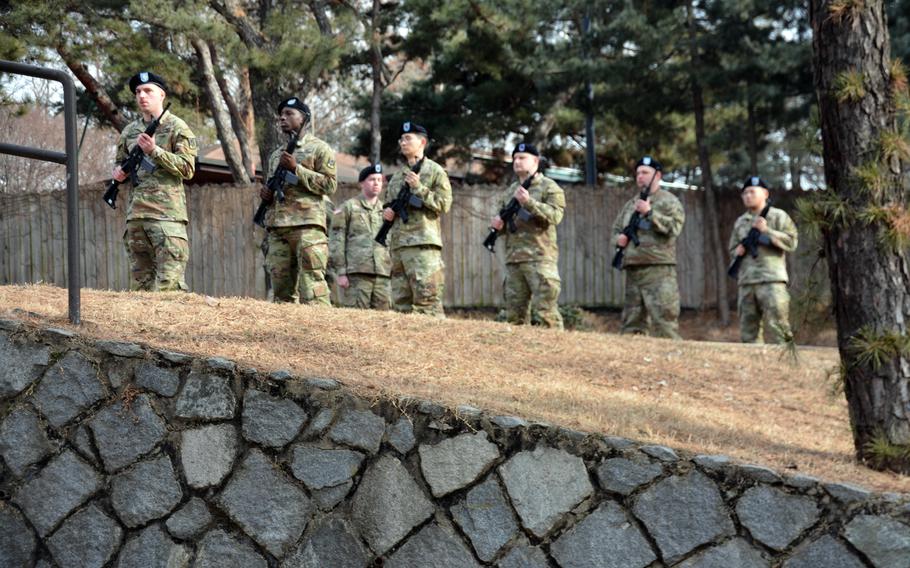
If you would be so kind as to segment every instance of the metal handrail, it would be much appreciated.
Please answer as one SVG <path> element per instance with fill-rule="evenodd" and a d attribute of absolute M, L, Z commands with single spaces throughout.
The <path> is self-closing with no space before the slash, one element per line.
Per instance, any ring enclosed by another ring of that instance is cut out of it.
<path fill-rule="evenodd" d="M 78 153 L 76 133 L 75 87 L 72 79 L 68 73 L 58 70 L 14 62 L 0 60 L 0 72 L 29 76 L 60 82 L 63 86 L 64 96 L 65 153 L 0 142 L 0 153 L 62 164 L 66 165 L 67 185 L 67 258 L 68 316 L 71 323 L 78 326 L 81 322 L 81 303 L 80 298 L 81 284 L 80 244 L 78 206 Z"/>

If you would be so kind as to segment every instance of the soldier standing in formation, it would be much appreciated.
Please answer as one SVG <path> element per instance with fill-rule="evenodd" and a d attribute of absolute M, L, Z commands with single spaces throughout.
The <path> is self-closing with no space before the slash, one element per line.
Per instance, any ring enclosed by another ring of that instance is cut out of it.
<path fill-rule="evenodd" d="M 765 218 L 760 215 L 769 200 L 769 189 L 761 178 L 756 176 L 748 178 L 743 186 L 741 197 L 747 210 L 736 221 L 730 237 L 728 249 L 734 257 L 744 256 L 738 272 L 738 309 L 740 320 L 741 341 L 745 343 L 762 342 L 762 321 L 770 334 L 773 342 L 780 343 L 790 339 L 788 277 L 786 266 L 786 253 L 794 251 L 798 244 L 797 228 L 787 213 L 778 208 L 770 207 Z M 757 229 L 761 235 L 758 242 L 757 257 L 753 259 L 741 242 L 752 228 Z"/>
<path fill-rule="evenodd" d="M 425 127 L 406 121 L 402 127 L 398 146 L 408 165 L 393 175 L 383 194 L 382 202 L 388 204 L 396 197 L 403 183 L 408 183 L 414 196 L 423 201 L 420 207 L 408 207 L 409 218 L 407 223 L 395 222 L 389 233 L 389 248 L 391 256 L 391 283 L 393 307 L 396 311 L 420 313 L 443 317 L 444 273 L 440 216 L 449 211 L 452 201 L 451 185 L 444 169 L 438 163 L 424 157 L 430 138 Z M 383 211 L 383 220 L 394 222 L 396 215 L 392 208 L 386 206 Z M 411 170 L 419 164 L 418 174 Z"/>
<path fill-rule="evenodd" d="M 266 259 L 276 302 L 285 302 L 329 305 L 329 289 L 325 278 L 328 256 L 327 219 L 324 197 L 333 195 L 337 189 L 335 152 L 323 141 L 308 133 L 299 136 L 294 154 L 287 153 L 284 147 L 277 148 L 269 158 L 269 176 L 273 175 L 279 165 L 297 177 L 297 184 L 285 184 L 285 202 L 277 202 L 268 187 L 262 186 L 259 197 L 270 203 L 265 222 L 268 233 L 268 250 Z M 281 102 L 278 107 L 280 129 L 286 134 L 301 133 L 310 121 L 310 109 L 299 98 L 292 97 Z"/>
<path fill-rule="evenodd" d="M 121 133 L 117 147 L 116 158 L 120 163 L 137 144 L 154 167 L 151 171 L 140 167 L 130 192 L 127 209 L 127 223 L 124 240 L 131 267 L 130 289 L 146 291 L 188 291 L 184 276 L 189 256 L 189 248 L 187 230 L 188 217 L 183 181 L 194 177 L 197 144 L 195 136 L 185 122 L 169 112 L 163 115 L 154 136 L 145 135 L 146 125 L 161 115 L 168 89 L 165 80 L 151 72 L 140 72 L 130 79 L 129 86 L 134 95 L 142 117 L 126 125 Z M 129 176 L 117 165 L 111 176 L 119 182 L 125 181 Z"/>
<path fill-rule="evenodd" d="M 344 290 L 344 306 L 365 309 L 389 310 L 390 306 L 390 259 L 388 250 L 374 240 L 382 222 L 382 206 L 377 199 L 383 188 L 384 177 L 381 164 L 374 164 L 363 169 L 358 176 L 362 195 L 346 200 L 334 213 L 331 225 L 330 257 L 337 285 Z"/>
<path fill-rule="evenodd" d="M 498 204 L 502 207 L 513 198 L 521 205 L 522 211 L 514 217 L 516 231 L 512 234 L 498 214 L 494 217 L 491 224 L 494 229 L 501 231 L 505 239 L 506 264 L 505 297 L 507 320 L 514 324 L 526 324 L 533 320 L 547 327 L 562 329 L 564 324 L 557 306 L 561 283 L 557 267 L 558 255 L 556 227 L 562 220 L 565 207 L 564 191 L 551 179 L 538 172 L 540 160 L 538 149 L 531 144 L 521 143 L 512 152 L 513 169 L 520 180 L 508 189 Z M 530 176 L 534 176 L 527 190 L 522 184 Z"/>
<path fill-rule="evenodd" d="M 683 228 L 685 217 L 682 205 L 676 196 L 659 188 L 662 175 L 660 162 L 646 155 L 636 165 L 635 173 L 636 183 L 640 191 L 649 188 L 649 198 L 643 200 L 636 196 L 623 206 L 613 225 L 613 245 L 625 249 L 623 268 L 626 275 L 626 284 L 621 333 L 648 334 L 654 325 L 653 335 L 666 338 L 681 339 L 678 330 L 680 304 L 676 268 L 676 241 Z M 622 232 L 636 210 L 642 218 L 638 234 L 641 243 L 636 247 Z"/>

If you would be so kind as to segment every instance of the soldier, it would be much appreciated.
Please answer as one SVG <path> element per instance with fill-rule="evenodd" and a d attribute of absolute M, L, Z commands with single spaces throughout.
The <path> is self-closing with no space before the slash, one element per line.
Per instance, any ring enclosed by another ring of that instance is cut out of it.
<path fill-rule="evenodd" d="M 259 197 L 270 203 L 265 220 L 268 242 L 266 261 L 270 275 L 275 302 L 285 302 L 329 305 L 329 290 L 325 277 L 328 255 L 327 223 L 324 197 L 333 195 L 336 190 L 336 164 L 333 150 L 324 142 L 311 134 L 299 135 L 310 121 L 310 109 L 299 98 L 291 97 L 281 102 L 278 107 L 280 129 L 288 136 L 298 132 L 299 138 L 293 155 L 285 151 L 284 147 L 276 149 L 269 158 L 270 177 L 280 165 L 297 178 L 295 183 L 285 184 L 285 202 L 275 202 L 271 191 L 263 185 Z"/>
<path fill-rule="evenodd" d="M 142 117 L 126 125 L 121 133 L 116 152 L 117 162 L 124 160 L 132 147 L 138 144 L 155 169 L 151 171 L 139 168 L 135 182 L 130 191 L 127 209 L 127 226 L 123 237 L 131 265 L 130 290 L 157 291 L 188 290 L 184 277 L 189 251 L 187 231 L 188 218 L 183 181 L 194 177 L 197 144 L 195 136 L 185 122 L 169 112 L 163 115 L 154 136 L 145 135 L 146 124 L 161 115 L 168 89 L 165 80 L 151 72 L 140 72 L 130 79 L 129 86 L 134 95 Z M 111 176 L 122 183 L 129 176 L 117 165 Z"/>
<path fill-rule="evenodd" d="M 409 207 L 408 223 L 396 222 L 389 233 L 389 248 L 391 256 L 391 282 L 393 307 L 396 311 L 421 313 L 443 317 L 444 265 L 442 258 L 442 247 L 440 215 L 449 211 L 452 201 L 451 187 L 447 174 L 439 164 L 425 157 L 425 152 L 429 142 L 428 132 L 424 127 L 410 122 L 404 122 L 399 141 L 399 148 L 409 167 L 395 173 L 384 191 L 382 201 L 387 204 L 395 198 L 403 183 L 408 182 L 414 195 L 422 201 L 421 207 Z M 383 220 L 394 221 L 396 216 L 392 208 L 386 206 L 383 211 Z M 413 168 L 417 168 L 419 173 L 414 173 Z"/>
<path fill-rule="evenodd" d="M 787 212 L 770 206 L 765 217 L 760 216 L 768 201 L 769 195 L 768 185 L 759 177 L 755 176 L 747 179 L 743 186 L 741 197 L 747 210 L 736 220 L 728 245 L 731 255 L 743 257 L 738 274 L 738 309 L 740 320 L 741 341 L 745 343 L 762 342 L 763 319 L 774 343 L 779 343 L 792 339 L 789 321 L 789 295 L 787 287 L 786 253 L 794 251 L 798 243 L 798 232 Z M 752 227 L 760 232 L 757 258 L 752 258 L 741 243 Z"/>
<path fill-rule="evenodd" d="M 561 283 L 557 267 L 558 255 L 556 227 L 562 220 L 565 207 L 564 191 L 551 179 L 538 172 L 540 160 L 537 148 L 530 143 L 521 143 L 516 146 L 512 154 L 513 169 L 519 179 L 507 191 L 499 203 L 503 208 L 513 197 L 523 209 L 514 217 L 516 231 L 504 230 L 505 225 L 498 213 L 493 219 L 491 225 L 505 237 L 506 264 L 505 299 L 507 318 L 511 324 L 524 324 L 538 322 L 547 327 L 562 329 L 564 324 L 557 306 Z M 532 180 L 528 189 L 522 185 L 530 176 Z"/>
<path fill-rule="evenodd" d="M 679 339 L 678 322 L 680 307 L 676 267 L 676 241 L 683 228 L 685 216 L 682 204 L 673 194 L 661 190 L 662 168 L 660 162 L 646 155 L 636 165 L 635 173 L 637 187 L 642 191 L 649 187 L 649 197 L 643 200 L 636 196 L 623 206 L 613 225 L 613 245 L 625 249 L 623 268 L 626 275 L 626 286 L 621 333 L 645 334 L 650 332 L 653 323 L 653 336 Z M 622 232 L 629 222 L 635 210 L 642 218 L 638 233 L 640 244 L 635 247 Z"/>
<path fill-rule="evenodd" d="M 382 165 L 376 164 L 364 168 L 359 175 L 361 195 L 345 201 L 334 213 L 331 225 L 330 258 L 335 273 L 338 286 L 344 290 L 344 306 L 365 309 L 389 310 L 390 306 L 390 259 L 388 250 L 374 240 L 382 222 L 382 207 L 378 199 L 383 187 Z"/>

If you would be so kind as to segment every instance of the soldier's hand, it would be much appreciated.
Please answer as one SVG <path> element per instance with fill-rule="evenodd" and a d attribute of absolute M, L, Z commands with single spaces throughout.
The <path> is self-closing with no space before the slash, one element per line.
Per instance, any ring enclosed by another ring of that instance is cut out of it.
<path fill-rule="evenodd" d="M 625 248 L 628 244 L 629 240 L 628 236 L 624 234 L 620 234 L 617 239 L 617 246 L 621 248 Z"/>
<path fill-rule="evenodd" d="M 638 199 L 635 204 L 635 209 L 641 216 L 645 215 L 651 211 L 651 205 L 648 200 L 644 200 Z"/>
<path fill-rule="evenodd" d="M 516 190 L 513 195 L 516 200 L 522 205 L 526 204 L 530 198 L 530 195 L 527 189 L 526 190 L 523 186 L 519 186 Z"/>
<path fill-rule="evenodd" d="M 420 186 L 420 180 L 419 175 L 414 173 L 415 172 L 408 170 L 404 176 L 406 182 L 412 189 Z"/>
<path fill-rule="evenodd" d="M 395 213 L 392 209 L 387 207 L 383 209 L 383 211 L 382 216 L 385 221 L 393 221 L 395 218 Z"/>
<path fill-rule="evenodd" d="M 501 231 L 504 227 L 504 223 L 499 214 L 492 219 L 491 223 L 491 227 L 497 231 Z"/>
<path fill-rule="evenodd" d="M 735 254 L 737 257 L 746 255 L 746 250 L 744 246 L 741 244 L 737 245 L 737 246 L 735 250 Z"/>
<path fill-rule="evenodd" d="M 279 165 L 287 170 L 292 171 L 296 170 L 297 162 L 293 155 L 292 155 L 287 152 L 282 152 L 281 156 L 279 160 Z"/>
<path fill-rule="evenodd" d="M 137 144 L 143 151 L 146 155 L 150 155 L 154 151 L 156 147 L 155 139 L 151 136 L 143 132 L 139 136 L 137 140 Z"/>
<path fill-rule="evenodd" d="M 113 169 L 112 176 L 113 179 L 119 182 L 123 182 L 127 177 L 126 173 L 121 169 L 119 165 Z"/>
<path fill-rule="evenodd" d="M 760 232 L 764 233 L 768 230 L 767 223 L 765 218 L 759 216 L 753 223 L 752 226 Z"/>
<path fill-rule="evenodd" d="M 273 199 L 273 192 L 265 186 L 260 187 L 260 198 L 267 203 L 271 203 Z"/>
<path fill-rule="evenodd" d="M 336 283 L 337 283 L 340 288 L 346 289 L 350 286 L 350 282 L 347 276 L 345 275 L 341 275 L 337 277 Z"/>

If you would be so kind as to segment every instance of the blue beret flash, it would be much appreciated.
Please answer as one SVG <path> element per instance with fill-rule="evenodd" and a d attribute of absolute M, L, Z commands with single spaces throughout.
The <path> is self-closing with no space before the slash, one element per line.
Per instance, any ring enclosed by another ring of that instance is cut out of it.
<path fill-rule="evenodd" d="M 405 122 L 402 127 L 402 130 L 405 132 L 409 132 L 411 128 L 411 123 L 409 122 Z"/>

